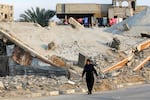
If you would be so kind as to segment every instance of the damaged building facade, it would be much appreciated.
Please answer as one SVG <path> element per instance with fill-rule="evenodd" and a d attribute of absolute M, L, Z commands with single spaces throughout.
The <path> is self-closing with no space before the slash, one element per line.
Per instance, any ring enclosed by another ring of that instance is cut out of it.
<path fill-rule="evenodd" d="M 18 41 L 14 39 L 17 38 L 12 36 L 16 33 L 15 32 L 10 35 L 8 34 L 9 32 L 10 27 L 8 27 L 8 29 L 3 28 L 2 22 L 3 23 L 7 23 L 12 22 L 13 24 L 14 14 L 14 9 L 12 5 L 2 4 L 0 4 L 0 25 L 2 25 L 0 28 L 0 76 L 15 75 L 32 75 L 32 74 L 48 76 L 60 75 L 64 75 L 66 74 L 66 70 L 61 68 L 57 68 L 52 65 L 46 63 L 49 62 L 44 60 L 44 61 L 39 58 L 41 57 L 34 57 L 36 56 L 31 54 L 34 54 L 29 51 L 31 50 L 26 49 L 24 49 L 26 48 L 19 43 L 23 42 L 21 40 L 18 44 Z M 16 31 L 18 29 L 17 27 Z"/>
<path fill-rule="evenodd" d="M 0 76 L 5 76 L 9 74 L 9 66 L 8 68 L 9 64 L 9 56 L 7 56 L 7 46 L 5 45 L 9 45 L 12 44 L 9 40 L 9 43 L 6 38 L 2 36 L 4 35 L 0 34 Z M 14 18 L 13 19 L 14 11 L 14 10 L 12 5 L 0 4 L 0 22 L 12 22 Z"/>
<path fill-rule="evenodd" d="M 56 9 L 56 13 L 58 18 L 67 20 L 68 19 L 71 17 L 75 18 L 78 22 L 82 24 L 85 23 L 86 25 L 86 22 L 92 26 L 99 23 L 101 25 L 102 25 L 106 26 L 110 19 L 114 18 L 118 18 L 122 19 L 121 22 L 124 18 L 125 19 L 130 16 L 134 16 L 133 15 L 138 13 L 147 8 L 147 6 L 137 6 L 137 1 L 135 0 L 112 0 L 112 4 L 83 4 L 77 3 L 67 4 L 69 3 L 63 4 L 57 4 Z M 81 17 L 83 21 L 81 23 Z M 84 19 L 87 18 L 88 20 Z M 101 22 L 102 21 L 104 22 Z"/>
<path fill-rule="evenodd" d="M 63 68 L 61 68 L 51 65 L 36 57 L 32 57 L 34 56 L 29 52 L 21 48 L 12 42 L 9 41 L 9 39 L 6 43 L 1 37 L 0 42 L 0 76 L 4 76 L 11 75 L 9 76 L 22 75 L 38 75 L 50 77 L 58 76 L 62 75 L 67 76 L 68 74 L 68 70 Z"/>
<path fill-rule="evenodd" d="M 108 9 L 113 5 L 109 4 L 83 4 L 85 3 L 78 4 L 74 3 L 76 4 L 71 3 L 73 4 L 57 4 L 56 6 L 56 10 L 57 16 L 58 18 L 67 20 L 68 19 L 71 17 L 75 18 L 76 19 L 80 19 L 82 18 L 86 20 L 85 23 L 85 24 L 89 23 L 88 24 L 92 25 L 96 23 L 95 20 L 95 18 L 100 18 L 107 17 L 108 15 L 107 10 L 108 12 Z"/>
<path fill-rule="evenodd" d="M 137 6 L 137 0 L 113 0 L 112 3 L 113 6 L 110 8 L 109 9 L 108 13 L 109 17 L 108 15 L 109 20 L 111 18 L 126 18 L 130 16 L 134 16 L 133 15 L 138 13 L 147 8 L 147 6 Z"/>
<path fill-rule="evenodd" d="M 75 18 L 88 17 L 97 17 L 95 18 L 102 17 L 106 17 L 108 16 L 107 11 L 110 6 L 111 8 L 111 4 L 58 4 L 56 5 L 57 17 L 61 19 L 62 18 L 77 17 Z"/>
<path fill-rule="evenodd" d="M 55 64 L 60 62 L 60 59 L 57 57 L 53 57 L 53 62 L 46 57 L 41 54 L 37 51 L 32 49 L 27 43 L 20 40 L 18 35 L 16 35 L 17 31 L 16 32 L 16 33 L 11 30 L 18 29 L 17 24 L 18 25 L 22 27 L 25 25 L 21 25 L 24 23 L 6 22 L 1 22 L 0 25 L 0 76 L 4 76 L 11 75 L 9 76 L 22 75 L 37 75 L 50 77 L 59 76 L 64 75 L 62 76 L 67 76 L 68 74 L 68 70 L 67 68 L 63 68 L 62 65 Z M 31 23 L 26 23 L 29 29 L 30 26 L 36 30 L 39 29 L 34 26 L 34 23 L 30 24 Z M 24 33 L 24 31 L 23 29 L 19 31 L 20 34 Z M 14 27 L 15 28 L 10 28 L 10 26 Z M 16 25 L 14 25 L 15 23 Z"/>
<path fill-rule="evenodd" d="M 22 75 L 38 75 L 50 77 L 59 76 L 61 75 L 68 76 L 68 70 L 66 69 L 53 66 L 37 58 L 32 56 L 30 52 L 28 52 L 14 44 L 15 43 L 9 42 L 11 43 L 6 42 L 6 44 L 1 38 L 0 51 L 1 51 L 0 58 L 0 76 L 4 76 L 11 75 L 9 76 Z"/>
<path fill-rule="evenodd" d="M 12 5 L 8 5 L 0 4 L 0 21 L 7 21 L 5 22 L 10 21 L 8 22 L 13 21 L 13 17 L 14 13 L 13 6 Z"/>

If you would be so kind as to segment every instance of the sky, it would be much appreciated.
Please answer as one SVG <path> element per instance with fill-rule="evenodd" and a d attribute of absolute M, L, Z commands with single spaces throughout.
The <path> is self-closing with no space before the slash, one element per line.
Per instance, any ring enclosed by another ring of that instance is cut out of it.
<path fill-rule="evenodd" d="M 15 20 L 19 19 L 19 15 L 23 13 L 25 13 L 23 12 L 27 9 L 30 9 L 31 7 L 35 8 L 36 7 L 44 8 L 48 9 L 55 10 L 57 2 L 58 3 L 91 3 L 106 4 L 111 4 L 112 2 L 112 0 L 0 0 L 0 4 L 9 4 L 14 6 L 14 16 Z M 137 0 L 137 5 L 146 5 L 150 6 L 150 0 Z"/>

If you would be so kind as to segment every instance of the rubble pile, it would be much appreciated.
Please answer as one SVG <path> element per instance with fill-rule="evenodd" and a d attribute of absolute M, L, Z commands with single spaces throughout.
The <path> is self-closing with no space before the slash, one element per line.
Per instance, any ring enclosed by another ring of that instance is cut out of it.
<path fill-rule="evenodd" d="M 100 75 L 100 80 L 97 80 L 95 84 L 94 91 L 101 91 L 108 90 L 117 89 L 119 85 L 127 83 L 142 82 L 146 82 L 150 81 L 150 66 L 149 62 L 137 72 L 132 70 L 141 63 L 145 59 L 149 56 L 150 48 L 144 50 L 139 52 L 133 51 L 139 44 L 149 39 L 150 38 L 140 36 L 140 33 L 143 33 L 143 31 L 150 32 L 150 24 L 149 20 L 150 14 L 150 7 L 142 12 L 134 16 L 127 19 L 121 23 L 117 24 L 106 30 L 112 33 L 104 32 L 104 29 L 98 28 L 93 28 L 78 30 L 73 29 L 69 26 L 58 26 L 51 28 L 41 28 L 40 26 L 36 26 L 32 23 L 26 23 L 12 22 L 6 23 L 4 22 L 0 23 L 0 30 L 6 34 L 7 34 L 10 39 L 12 39 L 12 35 L 15 37 L 14 40 L 19 48 L 15 48 L 13 59 L 21 65 L 32 65 L 32 67 L 36 69 L 40 67 L 44 69 L 44 73 L 49 69 L 52 73 L 47 73 L 50 78 L 42 76 L 37 76 L 29 74 L 25 74 L 22 76 L 14 76 L 0 77 L 0 97 L 22 96 L 29 97 L 34 97 L 35 95 L 42 96 L 49 96 L 51 91 L 57 91 L 61 92 L 70 89 L 86 89 L 85 80 L 81 81 L 81 77 L 82 69 L 77 66 L 78 61 L 79 53 L 84 53 L 88 57 L 95 63 L 97 64 L 96 69 Z M 103 69 L 110 67 L 134 53 L 134 56 L 128 62 L 125 66 L 112 72 L 107 73 L 102 73 Z M 57 67 L 66 68 L 69 74 L 67 78 L 63 76 L 58 77 L 53 74 L 59 74 L 64 70 L 56 71 Z M 26 69 L 25 72 L 32 72 L 33 70 L 28 69 L 28 67 L 20 66 Z M 31 64 L 37 56 L 38 60 L 34 65 Z M 50 67 L 56 67 L 52 65 L 57 65 L 56 69 L 50 70 Z M 124 30 L 124 26 L 129 27 L 128 30 Z M 39 60 L 43 61 L 42 64 Z M 13 55 L 9 55 L 10 58 Z"/>
<path fill-rule="evenodd" d="M 111 89 L 109 90 L 116 88 L 120 84 L 132 83 L 137 82 L 149 82 L 150 80 L 150 64 L 148 60 L 144 66 L 143 64 L 142 68 L 136 71 L 132 70 L 143 62 L 149 55 L 150 49 L 149 47 L 141 51 L 136 51 L 137 48 L 135 47 L 137 46 L 144 41 L 149 40 L 149 36 L 144 37 L 140 35 L 142 34 L 140 33 L 147 33 L 150 31 L 148 27 L 149 27 L 150 23 L 148 19 L 150 15 L 149 10 L 150 12 L 150 8 L 148 8 L 146 9 L 140 13 L 134 16 L 129 18 L 121 23 L 115 25 L 110 28 L 106 29 L 107 32 L 111 32 L 112 33 L 116 36 L 121 35 L 119 36 L 129 37 L 127 38 L 129 39 L 125 38 L 118 37 L 120 41 L 120 50 L 111 49 L 106 52 L 107 56 L 103 56 L 99 63 L 99 65 L 100 69 L 107 68 L 106 66 L 110 66 L 117 62 L 115 61 L 120 61 L 127 57 L 132 55 L 133 54 L 132 58 L 128 61 L 126 65 L 121 68 L 109 73 L 105 73 L 108 74 L 105 78 L 107 78 L 107 82 L 105 83 L 109 88 L 106 89 Z M 101 85 L 105 82 L 102 82 L 102 84 L 96 84 L 95 88 L 96 92 L 98 90 L 102 90 L 103 85 Z M 129 28 L 128 32 L 124 30 L 124 24 L 126 24 Z M 128 40 L 128 44 L 127 42 Z M 132 39 L 133 38 L 135 39 Z M 110 43 L 109 44 L 110 46 Z M 120 56 L 117 56 L 118 55 Z M 104 86 L 105 88 L 105 85 Z"/>
<path fill-rule="evenodd" d="M 125 29 L 124 25 L 127 25 L 128 26 L 130 31 L 129 34 L 132 30 L 132 35 L 134 35 L 134 36 L 138 34 L 139 36 L 140 32 L 148 32 L 150 31 L 148 27 L 149 27 L 150 23 L 149 25 L 150 21 L 149 19 L 150 15 L 150 7 L 147 8 L 141 12 L 135 15 L 128 18 L 122 22 L 112 26 L 112 27 L 105 30 L 108 32 L 110 32 L 116 34 L 124 33 L 127 31 L 124 31 L 124 27 Z"/>
<path fill-rule="evenodd" d="M 136 55 L 134 55 L 132 60 L 129 62 L 128 63 L 128 67 L 132 67 L 131 68 L 138 66 L 142 61 L 148 57 L 150 52 L 150 48 L 148 48 L 140 52 L 135 51 L 134 54 Z"/>
<path fill-rule="evenodd" d="M 113 90 L 114 89 L 112 84 L 109 83 L 113 83 L 108 79 L 104 79 L 104 80 L 99 81 L 101 82 L 96 82 L 94 87 L 94 91 L 98 92 L 99 91 Z"/>
<path fill-rule="evenodd" d="M 40 93 L 42 97 L 43 96 L 47 96 L 51 94 L 48 94 L 53 91 L 61 91 L 65 89 L 69 89 L 74 88 L 74 90 L 77 86 L 74 85 L 69 83 L 70 82 L 72 82 L 67 79 L 68 78 L 61 76 L 63 77 L 49 78 L 41 76 L 36 76 L 33 75 L 29 76 L 14 76 L 0 77 L 0 97 L 13 97 L 13 96 L 17 97 L 19 96 L 32 97 L 32 94 L 35 93 Z M 79 89 L 79 86 L 78 87 Z"/>
<path fill-rule="evenodd" d="M 102 91 L 113 90 L 118 88 L 118 86 L 123 84 L 130 83 L 143 82 L 146 80 L 144 78 L 138 75 L 131 76 L 129 75 L 123 75 L 125 76 L 112 77 L 107 79 L 103 79 L 99 82 L 95 83 L 94 90 L 95 91 L 97 92 Z"/>
<path fill-rule="evenodd" d="M 146 49 L 142 51 L 137 53 L 136 51 L 135 54 L 132 59 L 132 60 L 127 63 L 123 68 L 116 70 L 115 70 L 112 72 L 106 73 L 104 78 L 106 78 L 106 81 L 105 79 L 101 80 L 101 82 L 100 83 L 96 83 L 95 86 L 95 91 L 108 90 L 106 89 L 110 90 L 115 89 L 117 88 L 119 84 L 133 83 L 140 82 L 146 83 L 148 82 L 149 84 L 150 78 L 150 63 L 148 60 L 147 64 L 144 65 L 141 70 L 135 71 L 132 70 L 137 66 L 148 56 L 149 56 L 150 48 L 149 48 L 147 49 Z"/>
<path fill-rule="evenodd" d="M 150 48 L 150 47 L 138 53 L 135 54 L 137 55 L 135 55 L 133 60 L 131 61 L 132 63 L 130 66 L 130 67 L 134 67 L 138 66 L 141 62 L 149 56 Z M 138 71 L 136 71 L 136 75 L 137 74 L 141 76 L 147 80 L 148 82 L 150 79 L 150 61 L 149 61 Z"/>
<path fill-rule="evenodd" d="M 140 70 L 140 75 L 146 79 L 146 81 L 149 81 L 150 79 L 150 68 L 146 67 L 147 68 L 142 68 L 144 69 Z"/>

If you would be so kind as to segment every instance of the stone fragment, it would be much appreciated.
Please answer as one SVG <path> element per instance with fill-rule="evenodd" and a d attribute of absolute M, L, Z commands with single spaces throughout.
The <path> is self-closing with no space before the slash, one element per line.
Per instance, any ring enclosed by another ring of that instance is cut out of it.
<path fill-rule="evenodd" d="M 4 89 L 4 85 L 2 81 L 0 81 L 0 89 Z"/>
<path fill-rule="evenodd" d="M 56 47 L 54 42 L 53 41 L 48 44 L 48 48 L 46 49 L 50 50 L 54 50 L 55 48 Z"/>

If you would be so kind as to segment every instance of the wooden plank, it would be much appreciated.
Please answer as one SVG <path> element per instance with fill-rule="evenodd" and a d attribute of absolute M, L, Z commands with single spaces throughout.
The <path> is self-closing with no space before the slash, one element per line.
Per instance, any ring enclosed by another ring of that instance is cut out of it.
<path fill-rule="evenodd" d="M 0 32 L 7 38 L 12 42 L 16 44 L 16 45 L 20 47 L 26 51 L 30 52 L 33 57 L 37 57 L 38 58 L 46 63 L 47 63 L 55 67 L 61 67 L 59 66 L 58 66 L 55 64 L 50 60 L 48 58 L 44 56 L 39 52 L 31 47 L 27 44 L 22 41 L 16 37 L 8 31 L 2 28 L 0 28 Z"/>
<path fill-rule="evenodd" d="M 119 69 L 123 67 L 124 67 L 125 64 L 127 64 L 127 62 L 131 60 L 133 56 L 133 55 L 129 57 L 124 59 L 116 64 L 110 67 L 109 67 L 102 71 L 104 73 L 109 72 L 114 70 Z M 150 45 L 150 40 L 146 40 L 148 41 L 144 42 L 137 46 L 138 51 L 141 51 L 149 47 Z M 143 61 L 140 65 L 134 68 L 134 70 L 138 70 L 142 67 L 143 67 L 146 62 L 150 59 L 150 57 L 149 57 Z"/>
<path fill-rule="evenodd" d="M 148 32 L 144 33 L 141 33 L 141 37 L 145 37 L 150 38 L 150 33 L 146 33 Z"/>
<path fill-rule="evenodd" d="M 109 67 L 102 71 L 104 73 L 109 72 L 114 70 L 119 69 L 125 66 L 128 62 L 129 61 L 133 58 L 134 55 L 132 55 L 122 60 L 116 64 L 110 67 Z"/>
<path fill-rule="evenodd" d="M 141 51 L 149 47 L 150 47 L 150 40 L 146 40 L 148 41 L 144 42 L 137 46 L 138 51 Z"/>
<path fill-rule="evenodd" d="M 116 64 L 102 71 L 104 73 L 117 69 L 124 67 L 125 63 L 126 65 L 128 61 L 128 58 L 126 58 Z"/>
<path fill-rule="evenodd" d="M 149 61 L 150 61 L 150 56 L 148 57 L 143 61 L 141 62 L 143 63 L 141 63 L 136 67 L 132 70 L 136 71 L 139 70 L 143 67 L 144 67 L 145 64 Z"/>

